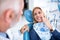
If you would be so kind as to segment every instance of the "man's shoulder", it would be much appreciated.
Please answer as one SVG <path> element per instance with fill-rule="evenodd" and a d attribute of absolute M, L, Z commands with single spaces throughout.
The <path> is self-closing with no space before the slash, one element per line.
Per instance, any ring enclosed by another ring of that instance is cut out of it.
<path fill-rule="evenodd" d="M 8 40 L 10 39 L 0 36 L 0 40 Z"/>

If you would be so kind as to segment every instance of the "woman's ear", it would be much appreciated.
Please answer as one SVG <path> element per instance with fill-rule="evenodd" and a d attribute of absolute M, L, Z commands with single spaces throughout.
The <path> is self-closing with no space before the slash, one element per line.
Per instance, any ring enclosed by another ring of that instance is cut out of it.
<path fill-rule="evenodd" d="M 10 9 L 9 9 L 5 11 L 4 15 L 4 19 L 7 23 L 11 23 L 15 16 L 14 11 Z"/>

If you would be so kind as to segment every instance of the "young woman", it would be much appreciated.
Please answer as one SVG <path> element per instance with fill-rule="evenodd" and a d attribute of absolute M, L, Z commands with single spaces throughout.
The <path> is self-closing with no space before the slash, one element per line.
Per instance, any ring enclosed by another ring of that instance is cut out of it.
<path fill-rule="evenodd" d="M 53 31 L 52 26 L 47 18 L 46 18 L 44 13 L 40 7 L 35 7 L 33 10 L 33 14 L 32 12 L 33 16 L 34 22 L 33 28 L 36 33 L 39 37 L 40 38 L 42 39 L 40 40 L 50 40 L 51 36 L 50 33 L 50 29 L 52 32 L 52 29 Z M 43 31 L 44 31 L 44 32 L 43 33 Z M 50 38 L 47 38 L 48 37 Z"/>
<path fill-rule="evenodd" d="M 38 34 L 39 32 L 37 32 L 39 28 L 39 27 L 43 27 L 45 29 L 46 26 L 46 29 L 49 29 L 49 31 L 48 34 L 46 35 L 48 40 L 60 40 L 60 35 L 59 35 L 60 33 L 58 31 L 53 28 L 53 26 L 50 24 L 49 20 L 46 17 L 44 13 L 40 7 L 36 7 L 33 9 L 33 12 L 32 15 L 33 15 L 34 22 L 33 22 L 34 24 L 33 24 L 33 28 L 29 32 L 30 33 L 30 38 L 31 40 L 41 40 L 42 38 L 41 37 L 45 35 Z M 21 30 L 22 33 L 24 33 L 25 31 L 28 30 L 28 26 L 26 25 Z M 39 27 L 37 27 L 35 26 L 37 23 L 41 23 L 42 25 L 39 26 Z M 49 38 L 47 35 L 49 34 L 50 35 L 49 33 L 51 32 L 52 36 L 50 36 L 52 38 L 48 39 Z M 40 31 L 40 33 L 43 33 L 44 34 L 45 33 Z M 35 27 L 34 27 L 35 26 Z M 44 27 L 43 26 L 44 26 Z M 36 29 L 37 29 L 37 30 Z"/>

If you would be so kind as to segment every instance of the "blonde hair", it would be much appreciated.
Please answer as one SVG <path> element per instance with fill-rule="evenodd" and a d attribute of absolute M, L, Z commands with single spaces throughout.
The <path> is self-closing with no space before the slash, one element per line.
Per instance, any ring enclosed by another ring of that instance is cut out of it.
<path fill-rule="evenodd" d="M 38 23 L 37 22 L 34 18 L 34 13 L 35 9 L 40 9 L 41 11 L 43 10 L 39 7 L 35 7 L 32 12 L 32 16 L 33 16 L 34 23 Z"/>

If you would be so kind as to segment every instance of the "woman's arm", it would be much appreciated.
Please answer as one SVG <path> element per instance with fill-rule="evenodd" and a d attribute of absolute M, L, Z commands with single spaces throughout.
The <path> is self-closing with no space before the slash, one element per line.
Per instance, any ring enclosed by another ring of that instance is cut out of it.
<path fill-rule="evenodd" d="M 44 16 L 42 17 L 43 21 L 50 30 L 53 31 L 53 28 L 48 19 Z"/>
<path fill-rule="evenodd" d="M 48 19 L 45 17 L 43 17 L 43 21 L 51 31 L 52 35 L 54 38 L 54 39 L 59 40 L 60 40 L 60 32 L 59 32 L 55 29 L 53 29 L 53 27 L 50 23 Z"/>
<path fill-rule="evenodd" d="M 59 40 L 60 40 L 60 32 L 59 32 L 56 30 L 52 31 L 54 32 L 50 32 L 52 33 L 52 37 L 54 37 L 54 39 Z"/>

